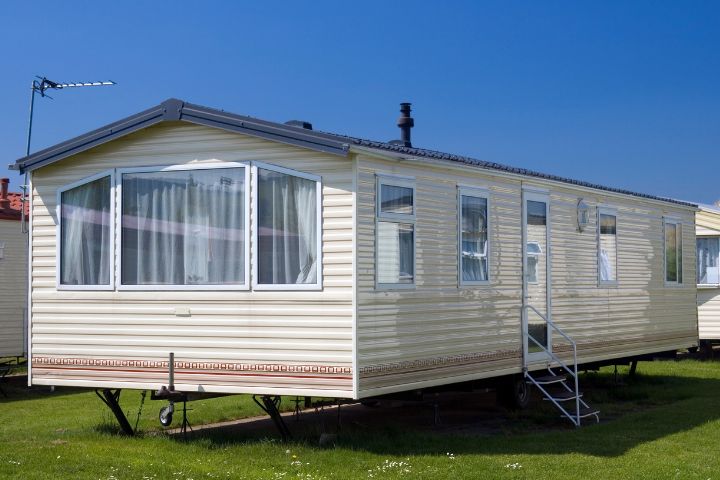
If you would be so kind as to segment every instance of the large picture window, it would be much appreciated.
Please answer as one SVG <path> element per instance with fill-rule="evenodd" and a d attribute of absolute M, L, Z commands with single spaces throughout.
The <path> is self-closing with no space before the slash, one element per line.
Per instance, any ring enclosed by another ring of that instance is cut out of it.
<path fill-rule="evenodd" d="M 376 256 L 376 284 L 378 288 L 412 288 L 415 283 L 415 189 L 413 180 L 393 177 L 377 176 L 377 203 Z"/>
<path fill-rule="evenodd" d="M 113 226 L 112 175 L 105 173 L 63 188 L 59 192 L 58 199 L 60 222 L 59 235 L 58 288 L 107 289 L 113 288 L 112 276 L 113 262 L 112 244 Z"/>
<path fill-rule="evenodd" d="M 488 283 L 489 278 L 488 273 L 488 197 L 487 192 L 461 187 L 459 191 L 459 219 L 458 223 L 459 229 L 458 235 L 459 243 L 459 271 L 460 285 L 476 285 Z"/>
<path fill-rule="evenodd" d="M 59 289 L 100 290 L 197 290 L 251 290 L 250 254 L 253 256 L 252 288 L 258 290 L 316 290 L 322 288 L 322 177 L 258 162 L 250 166 L 239 161 L 210 164 L 128 168 L 97 175 L 59 189 L 58 196 L 59 225 L 58 232 L 57 284 Z M 254 232 L 254 248 L 250 248 L 250 230 Z M 250 228 L 251 197 L 254 226 Z M 115 215 L 115 204 L 120 211 Z"/>
<path fill-rule="evenodd" d="M 159 286 L 163 287 L 186 286 L 239 287 L 247 284 L 246 267 L 246 166 L 235 166 L 231 168 L 205 168 L 128 171 L 121 173 L 122 202 L 121 223 L 121 286 Z"/>
<path fill-rule="evenodd" d="M 615 284 L 617 281 L 617 216 L 615 211 L 607 208 L 598 208 L 598 266 L 599 280 L 600 284 Z"/>
<path fill-rule="evenodd" d="M 683 280 L 682 269 L 682 224 L 677 221 L 665 218 L 664 225 L 665 261 L 665 284 L 682 284 Z"/>
<path fill-rule="evenodd" d="M 256 207 L 256 224 L 255 228 L 256 246 L 256 273 L 253 287 L 259 289 L 313 289 L 321 287 L 320 256 L 321 186 L 319 177 L 304 174 L 283 168 L 260 165 L 255 170 L 256 191 L 255 195 Z"/>

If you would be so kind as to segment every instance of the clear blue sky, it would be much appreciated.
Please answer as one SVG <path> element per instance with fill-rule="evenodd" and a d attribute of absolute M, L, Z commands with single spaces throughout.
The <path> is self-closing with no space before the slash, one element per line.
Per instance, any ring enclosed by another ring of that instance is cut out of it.
<path fill-rule="evenodd" d="M 30 81 L 37 74 L 58 81 L 115 80 L 118 86 L 57 91 L 54 100 L 37 99 L 33 150 L 40 149 L 174 97 L 270 120 L 307 119 L 320 129 L 380 140 L 397 139 L 398 102 L 413 101 L 413 144 L 632 190 L 710 203 L 720 198 L 720 2 L 605 1 L 387 2 L 163 2 L 22 2 L 4 2 L 0 14 L 1 87 L 0 92 L 0 171 L 24 154 Z M 12 172 L 12 185 L 20 181 Z"/>

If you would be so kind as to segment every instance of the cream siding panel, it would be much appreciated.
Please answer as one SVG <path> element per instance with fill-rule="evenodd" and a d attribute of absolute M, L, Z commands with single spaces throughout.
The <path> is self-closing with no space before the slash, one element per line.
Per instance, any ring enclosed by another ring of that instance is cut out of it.
<path fill-rule="evenodd" d="M 22 356 L 26 350 L 26 342 L 24 325 L 27 302 L 27 251 L 26 240 L 27 236 L 20 231 L 20 222 L 16 220 L 6 220 L 0 219 L 0 243 L 5 243 L 4 258 L 0 258 L 0 357 L 13 356 Z"/>
<path fill-rule="evenodd" d="M 698 289 L 698 316 L 699 338 L 702 340 L 720 340 L 720 288 L 715 288 L 703 287 Z"/>
<path fill-rule="evenodd" d="M 550 191 L 552 319 L 578 341 L 580 361 L 588 362 L 688 347 L 697 342 L 694 223 L 692 209 L 617 195 L 604 195 L 594 190 L 565 188 L 537 179 L 523 180 L 467 167 L 461 170 L 361 155 L 358 159 L 357 229 L 359 397 L 522 371 L 520 314 L 522 301 L 521 196 L 523 184 Z M 416 288 L 412 290 L 376 291 L 374 285 L 375 263 L 375 174 L 395 174 L 416 178 Z M 490 285 L 457 288 L 457 185 L 483 187 L 490 191 Z M 618 285 L 599 287 L 597 259 L 597 205 L 607 206 L 617 210 L 617 243 Z M 683 221 L 683 260 L 685 285 L 666 288 L 663 279 L 663 215 L 675 216 Z M 582 234 L 577 228 L 576 213 L 578 198 L 583 198 L 591 208 L 591 223 Z M 542 294 L 543 285 L 530 288 L 533 296 Z M 556 338 L 554 347 L 561 353 L 566 347 Z"/>
<path fill-rule="evenodd" d="M 701 210 L 696 213 L 696 220 L 697 226 L 703 228 L 712 230 L 720 234 L 720 212 L 716 212 L 705 210 Z"/>
<path fill-rule="evenodd" d="M 699 287 L 697 295 L 698 321 L 699 338 L 702 340 L 720 340 L 720 288 L 704 287 Z M 720 212 L 715 212 L 702 210 L 696 212 L 697 236 L 720 236 Z M 696 264 L 696 260 L 692 261 Z"/>
<path fill-rule="evenodd" d="M 32 383 L 41 384 L 135 388 L 156 388 L 167 383 L 167 354 L 174 351 L 176 362 L 176 388 L 188 391 L 353 396 L 353 185 L 352 160 L 204 127 L 178 123 L 155 126 L 33 172 Z M 111 168 L 247 161 L 257 161 L 322 176 L 322 220 L 323 290 L 317 291 L 58 291 L 56 287 L 56 192 L 59 187 Z"/>

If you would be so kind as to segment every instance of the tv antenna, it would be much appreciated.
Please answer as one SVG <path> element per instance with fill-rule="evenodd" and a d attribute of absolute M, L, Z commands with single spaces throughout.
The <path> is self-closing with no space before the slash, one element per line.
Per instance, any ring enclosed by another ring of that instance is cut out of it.
<path fill-rule="evenodd" d="M 36 76 L 31 85 L 31 93 L 26 151 L 26 156 L 30 155 L 32 129 L 33 123 L 34 102 L 36 91 L 41 97 L 54 99 L 46 93 L 49 90 L 60 90 L 68 88 L 107 86 L 116 85 L 115 81 L 77 82 L 61 83 L 50 80 L 46 77 Z M 27 233 L 25 223 L 25 204 L 28 194 L 27 190 L 28 184 L 26 172 L 24 184 L 22 187 L 23 191 L 22 202 L 22 215 L 21 228 L 23 233 Z"/>
<path fill-rule="evenodd" d="M 30 152 L 32 129 L 33 120 L 34 100 L 37 91 L 41 97 L 54 98 L 46 94 L 46 91 L 51 89 L 55 90 L 59 90 L 67 88 L 88 87 L 95 86 L 107 86 L 116 85 L 116 82 L 112 81 L 82 82 L 62 83 L 52 81 L 45 77 L 36 76 L 37 79 L 32 81 L 29 119 L 26 152 L 26 156 L 29 156 Z"/>

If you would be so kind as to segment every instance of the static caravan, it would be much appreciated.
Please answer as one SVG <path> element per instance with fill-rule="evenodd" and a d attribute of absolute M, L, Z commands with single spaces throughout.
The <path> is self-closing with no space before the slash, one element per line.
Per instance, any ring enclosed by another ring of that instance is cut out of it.
<path fill-rule="evenodd" d="M 402 140 L 385 143 L 314 131 L 308 122 L 273 123 L 171 99 L 155 107 L 16 161 L 15 168 L 29 174 L 31 186 L 31 384 L 115 389 L 148 389 L 175 392 L 306 396 L 360 399 L 490 378 L 515 377 L 520 396 L 528 382 L 539 386 L 575 422 L 589 412 L 578 398 L 576 365 L 682 349 L 697 344 L 694 205 L 595 185 L 411 146 L 409 104 L 402 107 Z"/>
<path fill-rule="evenodd" d="M 720 342 L 720 206 L 700 205 L 696 217 L 697 253 L 697 273 L 698 295 L 697 293 L 699 339 L 701 348 L 707 353 L 712 353 L 712 344 Z"/>
<path fill-rule="evenodd" d="M 22 209 L 22 194 L 9 192 L 9 178 L 1 178 L 0 183 L 0 358 L 14 357 L 18 359 L 25 355 L 27 343 L 25 335 L 26 328 L 25 324 L 27 300 L 27 235 L 21 231 Z"/>

